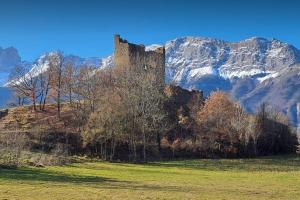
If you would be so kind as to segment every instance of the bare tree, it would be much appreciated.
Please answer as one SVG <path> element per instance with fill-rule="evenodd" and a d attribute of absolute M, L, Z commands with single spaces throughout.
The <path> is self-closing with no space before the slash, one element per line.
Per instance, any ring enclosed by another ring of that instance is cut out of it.
<path fill-rule="evenodd" d="M 73 62 L 69 62 L 67 63 L 66 64 L 63 73 L 63 93 L 66 97 L 66 98 L 71 105 L 73 102 L 74 97 L 74 93 L 76 82 L 76 76 L 78 72 L 77 72 Z"/>
<path fill-rule="evenodd" d="M 23 104 L 23 99 L 26 97 L 32 101 L 34 111 L 38 110 L 37 109 L 36 106 L 36 102 L 40 95 L 39 90 L 38 83 L 38 79 L 34 71 L 33 72 L 30 65 L 30 67 L 25 65 L 19 65 L 15 67 L 13 71 L 10 75 L 10 80 L 8 84 L 8 86 L 14 90 L 19 99 L 19 105 Z"/>
<path fill-rule="evenodd" d="M 121 102 L 128 108 L 127 119 L 130 123 L 128 129 L 131 130 L 130 139 L 133 146 L 134 154 L 134 159 L 136 159 L 136 142 L 140 140 L 143 145 L 143 160 L 146 161 L 147 157 L 146 148 L 147 150 L 147 144 L 152 142 L 155 137 L 163 128 L 165 124 L 167 116 L 163 107 L 165 99 L 163 93 L 163 86 L 157 84 L 157 80 L 155 74 L 150 71 L 146 71 L 143 67 L 141 70 L 126 72 L 128 71 L 124 71 L 118 72 L 122 78 L 117 80 L 117 86 L 120 90 L 122 98 Z M 139 133 L 142 133 L 140 138 Z"/>
<path fill-rule="evenodd" d="M 52 75 L 48 69 L 41 66 L 39 66 L 38 68 L 37 66 L 38 82 L 40 95 L 39 100 L 39 106 L 40 110 L 45 110 L 45 108 L 46 100 L 47 100 L 50 88 L 51 79 L 51 75 Z M 42 61 L 39 61 L 43 64 L 42 65 L 48 64 L 49 66 L 49 62 L 50 54 L 46 54 L 46 56 L 44 56 Z"/>
<path fill-rule="evenodd" d="M 88 106 L 88 109 L 92 112 L 96 111 L 95 110 L 95 102 L 96 102 L 99 91 L 99 87 L 101 80 L 100 72 L 97 72 L 97 69 L 93 67 L 83 66 L 82 66 L 79 73 L 77 77 L 77 85 L 75 91 L 78 95 L 79 99 L 84 106 Z"/>
<path fill-rule="evenodd" d="M 64 57 L 62 53 L 63 52 L 56 52 L 56 53 L 49 55 L 49 73 L 51 74 L 51 78 L 50 82 L 52 91 L 52 95 L 57 104 L 57 115 L 59 119 L 61 116 L 61 110 L 62 96 L 63 80 L 64 62 Z"/>
<path fill-rule="evenodd" d="M 107 90 L 103 94 L 99 100 L 100 105 L 95 113 L 92 112 L 88 122 L 87 129 L 84 135 L 84 140 L 93 146 L 96 154 L 100 154 L 103 159 L 107 159 L 111 160 L 114 158 L 115 150 L 116 145 L 118 141 L 124 141 L 125 137 L 126 121 L 126 109 L 123 104 L 120 103 L 120 94 Z"/>
<path fill-rule="evenodd" d="M 142 73 L 138 78 L 138 92 L 139 96 L 137 104 L 139 108 L 138 109 L 140 117 L 136 119 L 138 119 L 138 123 L 141 129 L 143 136 L 143 157 L 144 161 L 147 161 L 146 149 L 148 143 L 147 139 L 155 137 L 156 133 L 163 129 L 164 122 L 166 119 L 166 114 L 163 107 L 164 103 L 164 96 L 160 86 L 155 84 L 155 78 L 154 74 L 150 73 Z"/>

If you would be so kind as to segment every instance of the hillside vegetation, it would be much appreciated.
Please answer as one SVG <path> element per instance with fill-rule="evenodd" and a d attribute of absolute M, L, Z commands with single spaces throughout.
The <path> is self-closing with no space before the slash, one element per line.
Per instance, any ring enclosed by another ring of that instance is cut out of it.
<path fill-rule="evenodd" d="M 296 134 L 288 118 L 263 102 L 255 114 L 247 113 L 243 107 L 223 91 L 212 92 L 206 99 L 201 91 L 189 91 L 173 85 L 165 85 L 155 70 L 148 70 L 141 66 L 137 66 L 129 70 L 123 67 L 119 67 L 103 70 L 85 66 L 77 69 L 74 63 L 67 61 L 61 52 L 45 56 L 49 61 L 47 70 L 38 73 L 21 66 L 16 66 L 9 85 L 14 92 L 18 103 L 18 107 L 1 114 L 0 121 L 0 158 L 6 162 L 20 164 L 8 154 L 15 158 L 20 158 L 22 150 L 47 153 L 60 152 L 66 155 L 83 155 L 100 158 L 104 160 L 117 161 L 144 162 L 163 159 L 188 158 L 219 158 L 248 157 L 296 153 L 298 142 Z"/>

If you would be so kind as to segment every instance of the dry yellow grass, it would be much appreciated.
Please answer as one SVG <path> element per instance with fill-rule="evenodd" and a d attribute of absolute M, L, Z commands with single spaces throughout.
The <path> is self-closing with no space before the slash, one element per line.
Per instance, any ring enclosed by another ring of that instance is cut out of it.
<path fill-rule="evenodd" d="M 18 131 L 27 131 L 33 128 L 38 126 L 39 128 L 44 127 L 45 129 L 53 127 L 64 127 L 64 120 L 68 120 L 71 115 L 71 107 L 67 104 L 62 104 L 62 110 L 61 110 L 63 118 L 59 120 L 57 117 L 56 106 L 55 104 L 47 104 L 44 111 L 38 110 L 34 112 L 32 106 L 22 106 L 14 108 L 9 109 L 8 115 L 1 119 L 0 120 L 0 128 L 3 132 L 8 131 L 14 131 L 18 128 Z"/>

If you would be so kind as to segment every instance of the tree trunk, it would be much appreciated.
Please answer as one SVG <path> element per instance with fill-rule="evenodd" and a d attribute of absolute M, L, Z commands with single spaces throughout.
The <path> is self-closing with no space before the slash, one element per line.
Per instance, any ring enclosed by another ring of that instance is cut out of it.
<path fill-rule="evenodd" d="M 48 94 L 49 89 L 48 85 L 47 88 L 45 92 L 45 97 L 44 95 L 43 103 L 42 110 L 45 110 L 46 98 Z"/>
<path fill-rule="evenodd" d="M 36 108 L 36 101 L 35 92 L 33 92 L 32 99 L 33 103 L 33 107 L 34 111 L 38 110 Z"/>
<path fill-rule="evenodd" d="M 157 132 L 157 142 L 159 153 L 160 155 L 161 153 L 161 141 L 160 134 L 161 133 Z"/>
<path fill-rule="evenodd" d="M 137 158 L 136 144 L 134 140 L 133 141 L 133 149 L 134 153 L 133 151 L 134 155 L 134 160 L 132 161 L 136 162 Z"/>
<path fill-rule="evenodd" d="M 69 102 L 71 106 L 72 104 L 72 89 L 73 88 L 69 87 Z"/>
<path fill-rule="evenodd" d="M 146 135 L 144 130 L 143 133 L 143 144 L 144 142 L 143 149 L 143 157 L 145 163 L 147 161 L 146 154 Z"/>
<path fill-rule="evenodd" d="M 61 114 L 60 116 L 61 112 L 60 98 L 60 91 L 58 91 L 57 98 L 57 115 L 59 120 L 61 116 Z"/>
<path fill-rule="evenodd" d="M 44 95 L 44 91 L 42 91 L 41 94 L 39 105 L 39 109 L 42 110 L 43 110 L 42 102 L 43 102 Z"/>

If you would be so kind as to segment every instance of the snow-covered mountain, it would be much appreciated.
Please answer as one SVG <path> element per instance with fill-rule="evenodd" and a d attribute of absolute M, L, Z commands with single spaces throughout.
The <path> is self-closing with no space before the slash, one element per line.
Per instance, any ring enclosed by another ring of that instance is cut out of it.
<path fill-rule="evenodd" d="M 64 62 L 69 63 L 67 62 L 73 63 L 75 67 L 87 66 L 101 68 L 109 66 L 112 66 L 112 60 L 110 55 L 106 58 L 100 58 L 94 57 L 86 58 L 82 58 L 78 56 L 73 55 L 69 55 L 64 57 Z M 36 76 L 40 74 L 41 73 L 46 72 L 49 68 L 49 57 L 53 56 L 59 52 L 51 52 L 41 56 L 35 62 L 31 64 L 32 68 L 31 68 L 30 72 L 32 76 Z"/>
<path fill-rule="evenodd" d="M 22 65 L 25 67 L 31 69 L 28 73 L 28 79 L 30 75 L 31 76 L 37 76 L 42 73 L 46 72 L 49 68 L 49 57 L 59 52 L 54 52 L 46 53 L 39 57 L 36 61 L 32 63 L 21 60 L 19 56 L 17 60 L 15 55 L 11 53 L 6 53 L 2 61 L 1 52 L 1 47 L 0 50 L 0 108 L 6 108 L 7 104 L 11 103 L 13 98 L 12 91 L 8 88 L 10 83 L 8 80 L 10 73 L 16 65 Z M 102 68 L 103 67 L 112 66 L 112 59 L 110 55 L 106 58 L 96 58 L 98 57 L 83 58 L 73 55 L 69 55 L 64 58 L 66 62 L 70 62 L 74 63 L 75 67 L 87 66 L 92 67 Z M 7 64 L 1 64 L 3 63 L 9 63 Z"/>
<path fill-rule="evenodd" d="M 193 87 L 199 78 L 204 76 L 211 75 L 218 76 L 227 79 L 250 77 L 256 76 L 260 82 L 278 75 L 277 71 L 287 67 L 300 61 L 300 51 L 294 47 L 274 39 L 270 40 L 255 37 L 239 42 L 227 42 L 210 38 L 192 37 L 185 37 L 166 42 L 167 76 L 167 80 L 172 81 L 176 84 L 186 85 L 188 87 Z"/>
<path fill-rule="evenodd" d="M 248 111 L 255 111 L 261 102 L 267 102 L 288 115 L 295 126 L 300 125 L 300 51 L 293 46 L 275 39 L 270 40 L 256 37 L 251 38 L 238 42 L 228 42 L 211 38 L 197 37 L 182 37 L 166 42 L 166 82 L 175 84 L 187 89 L 199 89 L 204 91 L 205 95 L 209 95 L 211 91 L 219 89 L 229 92 L 233 98 L 240 101 Z M 83 64 L 98 66 L 102 68 L 113 65 L 113 57 L 111 56 L 103 59 L 99 58 L 92 58 L 84 59 L 77 56 L 68 56 L 67 59 L 71 59 L 79 66 Z M 47 62 L 42 56 L 32 70 L 40 71 L 47 68 Z M 147 46 L 147 50 L 155 49 L 160 45 L 156 45 Z"/>

